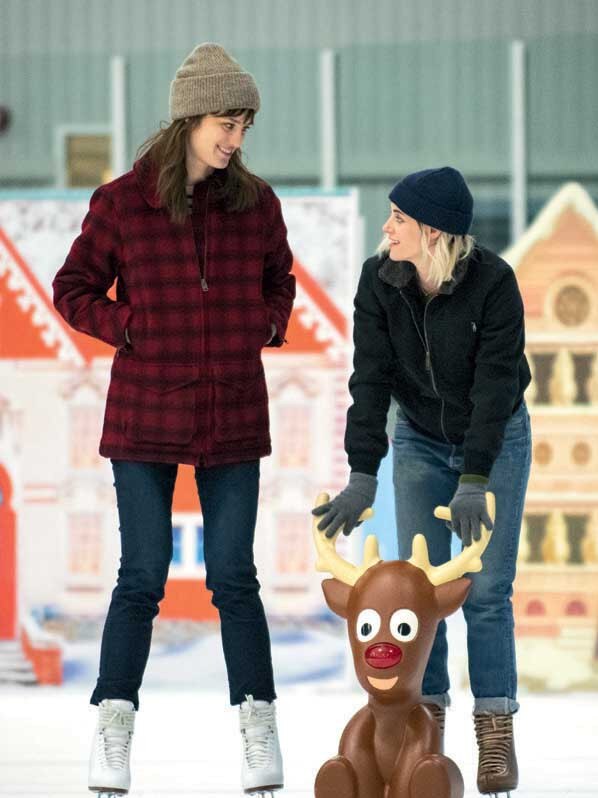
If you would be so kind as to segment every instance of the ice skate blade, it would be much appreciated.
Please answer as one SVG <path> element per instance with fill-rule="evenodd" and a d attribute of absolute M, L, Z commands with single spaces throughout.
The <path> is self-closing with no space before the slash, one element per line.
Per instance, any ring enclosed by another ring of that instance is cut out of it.
<path fill-rule="evenodd" d="M 269 785 L 259 788 L 255 788 L 244 790 L 244 794 L 258 798 L 268 798 L 268 794 L 272 798 L 274 798 L 274 793 L 279 790 L 283 788 L 283 785 Z"/>
<path fill-rule="evenodd" d="M 107 790 L 102 788 L 90 787 L 88 789 L 96 794 L 96 798 L 121 798 L 128 794 L 128 790 L 111 789 Z"/>

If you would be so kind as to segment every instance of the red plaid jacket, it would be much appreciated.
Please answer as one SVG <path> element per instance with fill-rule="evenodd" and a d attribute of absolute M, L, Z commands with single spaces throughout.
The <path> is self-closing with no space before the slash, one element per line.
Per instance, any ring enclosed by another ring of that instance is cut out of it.
<path fill-rule="evenodd" d="M 195 186 L 193 211 L 182 227 L 171 222 L 156 193 L 155 178 L 143 157 L 131 171 L 97 189 L 91 197 L 89 210 L 64 264 L 53 279 L 54 305 L 71 327 L 117 347 L 112 365 L 99 453 L 108 458 L 183 463 L 206 466 L 256 459 L 271 453 L 267 391 L 261 356 L 262 346 L 282 346 L 295 294 L 295 277 L 290 273 L 292 260 L 278 198 L 268 185 L 254 209 L 236 213 L 227 212 L 213 197 L 218 172 Z M 105 295 L 117 276 L 116 302 Z M 271 340 L 271 321 L 276 325 L 276 336 Z"/>

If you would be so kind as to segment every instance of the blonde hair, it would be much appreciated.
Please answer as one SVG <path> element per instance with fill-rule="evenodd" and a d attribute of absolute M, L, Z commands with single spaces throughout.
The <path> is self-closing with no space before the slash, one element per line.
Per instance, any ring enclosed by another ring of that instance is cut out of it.
<path fill-rule="evenodd" d="M 458 262 L 467 258 L 471 253 L 475 245 L 475 238 L 470 235 L 456 235 L 442 231 L 436 240 L 435 248 L 430 251 L 430 234 L 431 226 L 418 222 L 421 232 L 421 253 L 427 265 L 427 281 L 435 291 L 439 289 L 442 283 L 451 279 L 455 267 Z M 375 250 L 380 259 L 387 257 L 390 250 L 390 242 L 386 235 Z"/>

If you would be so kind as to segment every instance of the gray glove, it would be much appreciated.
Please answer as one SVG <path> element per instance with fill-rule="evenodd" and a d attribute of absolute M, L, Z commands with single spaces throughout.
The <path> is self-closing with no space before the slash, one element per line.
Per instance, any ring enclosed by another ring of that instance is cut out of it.
<path fill-rule="evenodd" d="M 488 513 L 485 495 L 488 480 L 483 477 L 475 475 L 463 475 L 464 481 L 460 480 L 458 488 L 449 505 L 451 516 L 450 528 L 461 538 L 464 546 L 471 546 L 472 538 L 477 541 L 481 538 L 481 522 L 489 530 L 493 530 L 493 523 Z"/>
<path fill-rule="evenodd" d="M 326 532 L 326 537 L 331 538 L 344 523 L 343 535 L 349 535 L 353 528 L 361 524 L 359 517 L 365 509 L 372 506 L 375 498 L 377 486 L 377 478 L 371 475 L 352 471 L 347 487 L 336 496 L 332 501 L 312 509 L 311 513 L 317 516 L 325 515 L 316 528 L 321 531 L 329 527 Z"/>

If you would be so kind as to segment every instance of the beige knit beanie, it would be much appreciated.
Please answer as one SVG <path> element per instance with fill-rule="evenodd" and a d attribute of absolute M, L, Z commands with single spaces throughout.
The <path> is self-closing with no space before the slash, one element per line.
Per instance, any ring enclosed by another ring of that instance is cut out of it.
<path fill-rule="evenodd" d="M 241 66 L 220 45 L 213 43 L 204 43 L 195 47 L 178 69 L 170 88 L 170 114 L 172 120 L 196 115 L 219 112 L 237 108 L 247 108 L 259 111 L 260 99 L 257 87 L 251 74 L 242 70 Z"/>

